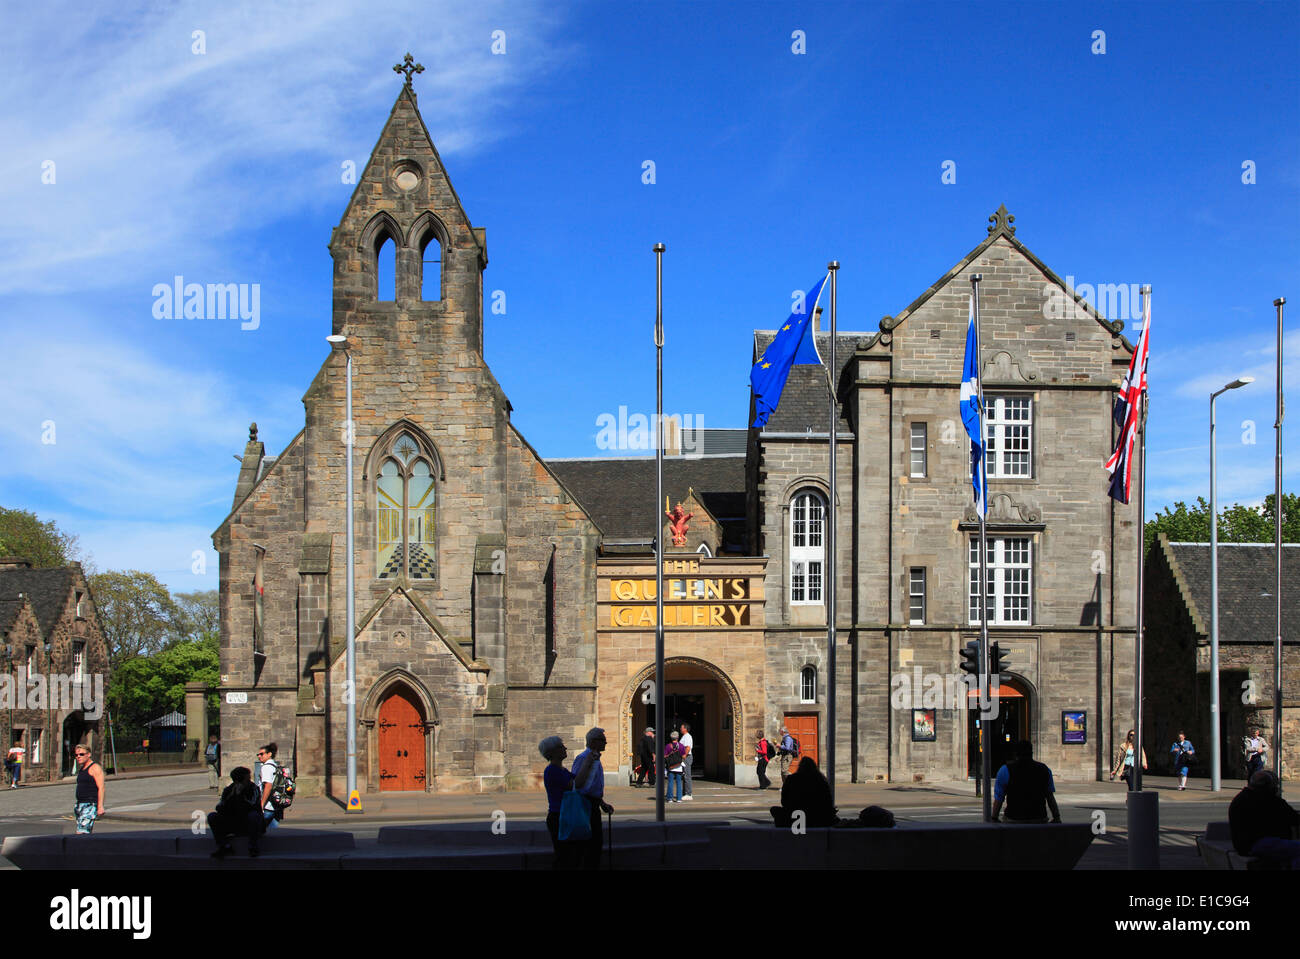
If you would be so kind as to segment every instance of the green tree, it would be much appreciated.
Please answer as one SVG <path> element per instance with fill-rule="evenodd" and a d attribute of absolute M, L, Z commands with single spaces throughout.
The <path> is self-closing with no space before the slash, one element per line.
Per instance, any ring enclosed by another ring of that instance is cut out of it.
<path fill-rule="evenodd" d="M 185 635 L 184 617 L 168 590 L 152 574 L 134 570 L 123 572 L 108 572 L 90 577 L 90 586 L 108 647 L 111 668 L 115 674 L 132 659 L 162 650 L 170 642 Z"/>
<path fill-rule="evenodd" d="M 183 640 L 151 655 L 134 657 L 114 671 L 109 685 L 108 698 L 114 713 L 114 721 L 127 727 L 138 726 L 171 711 L 183 710 L 185 705 L 185 684 L 191 682 L 205 682 L 214 687 L 219 684 L 219 645 L 214 636 L 200 640 Z M 208 696 L 209 720 L 216 720 L 217 703 L 215 693 Z"/>
<path fill-rule="evenodd" d="M 27 511 L 0 507 L 0 557 L 20 557 L 30 560 L 34 568 L 51 568 L 65 566 L 81 558 L 77 536 L 61 531 L 53 520 L 43 522 L 34 514 Z"/>
<path fill-rule="evenodd" d="M 219 593 L 215 590 L 206 590 L 187 593 L 175 593 L 174 599 L 180 612 L 180 629 L 186 639 L 196 640 L 211 637 L 219 637 Z"/>
<path fill-rule="evenodd" d="M 1274 541 L 1275 496 L 1269 493 L 1262 507 L 1252 507 L 1235 504 L 1221 509 L 1218 519 L 1218 539 L 1225 543 L 1265 543 Z M 1160 532 L 1165 533 L 1174 542 L 1206 542 L 1210 541 L 1209 504 L 1199 496 L 1196 504 L 1191 507 L 1181 501 L 1175 503 L 1173 509 L 1167 507 L 1145 526 L 1145 548 L 1149 550 Z M 1300 494 L 1283 493 L 1282 540 L 1288 543 L 1300 542 Z"/>

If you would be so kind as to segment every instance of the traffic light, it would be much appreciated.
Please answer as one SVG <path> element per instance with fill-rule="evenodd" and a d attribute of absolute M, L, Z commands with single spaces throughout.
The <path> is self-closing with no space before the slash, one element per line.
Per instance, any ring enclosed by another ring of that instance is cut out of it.
<path fill-rule="evenodd" d="M 991 646 L 990 651 L 990 669 L 992 674 L 1000 674 L 1003 670 L 1009 666 L 1007 654 L 1002 651 L 998 642 L 994 642 Z"/>
<path fill-rule="evenodd" d="M 973 676 L 979 676 L 979 646 L 978 641 L 973 640 L 968 642 L 961 652 L 961 657 L 960 670 Z"/>

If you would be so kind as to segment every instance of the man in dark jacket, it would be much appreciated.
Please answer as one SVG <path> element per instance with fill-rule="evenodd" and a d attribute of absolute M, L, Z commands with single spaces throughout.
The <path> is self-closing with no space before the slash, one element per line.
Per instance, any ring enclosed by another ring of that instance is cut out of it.
<path fill-rule="evenodd" d="M 638 773 L 635 785 L 640 786 L 648 774 L 649 785 L 654 786 L 655 782 L 655 740 L 653 727 L 646 727 L 639 745 L 638 758 Z"/>
<path fill-rule="evenodd" d="M 1300 824 L 1300 815 L 1279 795 L 1276 777 L 1270 770 L 1259 770 L 1252 775 L 1247 786 L 1232 801 L 1229 808 L 1229 823 L 1233 844 L 1238 853 L 1286 864 L 1293 870 L 1300 869 L 1300 843 L 1295 836 Z"/>
<path fill-rule="evenodd" d="M 1032 759 L 1032 743 L 1022 740 L 1016 744 L 1016 759 L 999 770 L 995 786 L 992 819 L 998 821 L 1005 800 L 1006 806 L 1006 821 L 1014 823 L 1044 823 L 1048 821 L 1047 811 L 1050 806 L 1053 823 L 1061 823 L 1061 815 L 1054 796 L 1054 784 L 1049 767 Z"/>
<path fill-rule="evenodd" d="M 263 815 L 259 807 L 257 788 L 251 780 L 251 769 L 240 766 L 230 773 L 232 782 L 223 792 L 215 812 L 208 814 L 208 824 L 218 849 L 212 854 L 216 858 L 222 858 L 232 850 L 230 840 L 233 835 L 245 835 L 249 836 L 250 856 L 258 855 L 258 841 L 263 831 Z"/>

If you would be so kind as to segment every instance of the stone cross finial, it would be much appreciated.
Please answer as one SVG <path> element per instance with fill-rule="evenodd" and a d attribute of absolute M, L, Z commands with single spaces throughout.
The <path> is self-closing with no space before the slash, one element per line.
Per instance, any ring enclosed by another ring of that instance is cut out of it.
<path fill-rule="evenodd" d="M 1015 216 L 1008 213 L 1005 205 L 1000 205 L 997 211 L 989 217 L 988 233 L 991 235 L 999 231 L 1014 235 L 1016 231 L 1015 227 L 1011 225 L 1015 220 Z"/>
<path fill-rule="evenodd" d="M 394 71 L 405 75 L 405 85 L 409 87 L 411 83 L 412 74 L 418 74 L 424 72 L 423 64 L 414 64 L 412 55 L 408 52 L 404 58 L 403 63 L 392 66 Z"/>

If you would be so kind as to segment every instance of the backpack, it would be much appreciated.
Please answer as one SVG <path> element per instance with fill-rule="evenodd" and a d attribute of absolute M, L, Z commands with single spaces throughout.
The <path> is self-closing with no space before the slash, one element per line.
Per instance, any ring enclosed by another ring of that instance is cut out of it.
<path fill-rule="evenodd" d="M 684 760 L 684 755 L 679 743 L 674 743 L 666 750 L 664 766 L 667 770 L 671 771 L 680 768 Z"/>
<path fill-rule="evenodd" d="M 277 819 L 282 811 L 292 805 L 293 800 L 296 789 L 296 785 L 292 777 L 285 767 L 277 761 L 273 759 L 276 768 L 270 796 L 270 801 L 277 814 Z"/>
<path fill-rule="evenodd" d="M 791 735 L 792 744 L 793 748 L 789 754 L 794 757 L 799 757 L 801 753 L 799 740 Z"/>
<path fill-rule="evenodd" d="M 775 757 L 777 750 L 771 740 L 764 738 L 762 742 L 762 750 L 761 755 L 763 759 L 770 762 Z"/>

